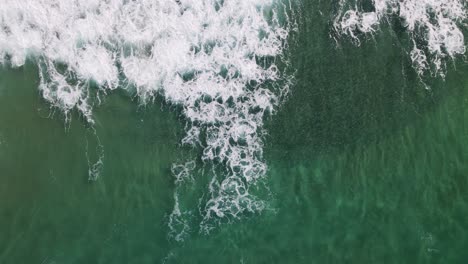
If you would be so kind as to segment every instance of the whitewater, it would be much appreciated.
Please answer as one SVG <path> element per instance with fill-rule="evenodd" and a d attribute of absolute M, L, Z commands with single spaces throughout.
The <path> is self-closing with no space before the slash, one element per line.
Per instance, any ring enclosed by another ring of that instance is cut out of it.
<path fill-rule="evenodd" d="M 267 0 L 230 1 L 212 0 L 140 0 L 136 1 L 120 0 L 28 0 L 22 1 L 4 0 L 0 6 L 0 63 L 15 67 L 21 67 L 29 60 L 37 64 L 40 79 L 39 90 L 43 98 L 55 109 L 60 109 L 69 123 L 73 111 L 78 111 L 90 125 L 94 125 L 93 110 L 105 95 L 118 88 L 126 90 L 137 97 L 140 104 L 152 103 L 158 95 L 170 104 L 180 106 L 187 124 L 186 136 L 181 140 L 182 144 L 201 149 L 201 159 L 204 163 L 225 168 L 223 175 L 214 176 L 209 188 L 209 198 L 204 208 L 205 222 L 214 217 L 238 217 L 245 211 L 260 211 L 264 204 L 249 193 L 249 187 L 266 174 L 267 166 L 263 159 L 263 120 L 265 115 L 274 113 L 289 90 L 288 79 L 277 66 L 278 60 L 285 64 L 283 53 L 291 26 L 286 13 L 289 4 Z M 195 166 L 195 158 L 180 165 L 176 162 L 172 169 L 177 187 L 185 183 Z M 90 179 L 95 180 L 98 176 L 103 163 L 102 154 L 98 161 L 90 164 Z M 170 222 L 175 224 L 181 213 L 177 203 L 180 192 L 176 189 L 174 210 L 170 217 Z"/>
<path fill-rule="evenodd" d="M 466 1 L 460 0 L 372 0 L 371 7 L 364 8 L 362 1 L 339 0 L 339 10 L 334 20 L 333 27 L 338 34 L 349 36 L 358 46 L 363 35 L 373 35 L 378 29 L 380 24 L 390 21 L 396 17 L 405 29 L 411 39 L 412 47 L 408 53 L 416 71 L 420 77 L 428 73 L 432 76 L 445 77 L 446 62 L 466 53 L 466 47 L 462 29 L 466 26 L 467 15 L 466 10 Z"/>

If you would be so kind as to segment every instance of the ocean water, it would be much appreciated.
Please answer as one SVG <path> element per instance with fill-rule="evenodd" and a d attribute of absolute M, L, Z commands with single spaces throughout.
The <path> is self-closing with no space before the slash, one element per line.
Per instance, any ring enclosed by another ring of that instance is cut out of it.
<path fill-rule="evenodd" d="M 0 7 L 0 238 L 0 263 L 435 263 L 464 263 L 468 262 L 468 125 L 468 65 L 465 60 L 466 8 L 465 1 L 320 0 L 178 1 L 123 1 L 119 0 L 53 1 L 29 0 L 22 2 L 6 0 Z"/>

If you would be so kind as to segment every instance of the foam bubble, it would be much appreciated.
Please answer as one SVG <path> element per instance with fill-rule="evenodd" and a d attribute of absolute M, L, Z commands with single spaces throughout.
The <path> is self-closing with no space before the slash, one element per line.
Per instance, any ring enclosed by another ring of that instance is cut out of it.
<path fill-rule="evenodd" d="M 443 77 L 446 59 L 453 59 L 455 56 L 464 54 L 466 50 L 464 40 L 464 36 L 460 27 L 462 26 L 467 17 L 465 6 L 465 2 L 460 0 L 408 0 L 404 1 L 392 0 L 373 0 L 374 12 L 365 12 L 352 5 L 352 1 L 340 0 L 340 9 L 334 23 L 335 30 L 341 34 L 349 35 L 359 44 L 359 39 L 356 34 L 363 33 L 373 33 L 378 26 L 380 21 L 392 15 L 399 16 L 410 35 L 413 45 L 410 56 L 417 72 L 421 76 L 428 71 Z"/>
<path fill-rule="evenodd" d="M 119 87 L 135 92 L 142 103 L 151 102 L 156 95 L 162 95 L 169 103 L 181 106 L 183 115 L 188 123 L 186 138 L 182 139 L 183 144 L 202 148 L 202 160 L 209 164 L 220 164 L 227 168 L 224 175 L 214 176 L 206 206 L 202 211 L 206 212 L 205 222 L 214 215 L 218 217 L 239 216 L 242 212 L 259 210 L 263 207 L 249 192 L 249 187 L 265 175 L 267 167 L 263 159 L 262 127 L 265 114 L 274 112 L 288 89 L 287 85 L 280 87 L 274 84 L 285 77 L 275 64 L 275 60 L 281 60 L 290 28 L 280 11 L 288 8 L 284 3 L 272 0 L 251 0 L 233 1 L 211 0 L 79 0 L 4 0 L 0 6 L 0 62 L 19 68 L 30 58 L 37 63 L 40 70 L 40 90 L 44 99 L 53 106 L 60 109 L 69 117 L 72 110 L 77 109 L 92 125 L 94 100 L 90 83 L 94 83 L 103 95 Z M 178 187 L 190 178 L 193 163 L 189 162 L 182 165 L 174 165 L 173 172 Z M 102 167 L 103 153 L 98 149 L 98 158 L 90 166 L 90 177 L 95 178 Z M 177 196 L 173 216 L 181 217 Z"/>

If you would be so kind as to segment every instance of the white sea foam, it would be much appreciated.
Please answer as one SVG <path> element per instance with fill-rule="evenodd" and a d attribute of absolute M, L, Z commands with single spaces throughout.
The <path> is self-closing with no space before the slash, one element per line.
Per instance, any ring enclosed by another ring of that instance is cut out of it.
<path fill-rule="evenodd" d="M 386 19 L 391 15 L 395 15 L 399 16 L 410 35 L 412 39 L 413 46 L 410 52 L 410 57 L 419 75 L 421 76 L 428 71 L 443 77 L 444 75 L 445 64 L 447 59 L 453 59 L 455 56 L 464 54 L 466 49 L 462 27 L 466 25 L 467 14 L 465 1 L 461 0 L 373 0 L 374 11 L 368 12 L 361 11 L 356 1 L 341 0 L 339 11 L 334 23 L 335 30 L 341 34 L 349 35 L 359 44 L 358 33 L 374 33 L 382 20 Z"/>
<path fill-rule="evenodd" d="M 36 62 L 40 70 L 40 90 L 44 98 L 53 106 L 62 110 L 68 118 L 75 108 L 92 124 L 93 120 L 92 106 L 96 103 L 92 98 L 91 82 L 97 85 L 101 94 L 105 94 L 119 87 L 135 92 L 142 103 L 150 102 L 156 95 L 162 95 L 169 103 L 181 106 L 183 115 L 189 123 L 183 144 L 199 146 L 203 149 L 202 160 L 206 163 L 221 164 L 227 168 L 225 175 L 214 177 L 210 189 L 209 198 L 205 208 L 205 222 L 213 216 L 222 217 L 237 216 L 246 210 L 255 211 L 262 208 L 261 203 L 249 194 L 249 187 L 265 175 L 267 167 L 263 159 L 262 127 L 264 114 L 274 112 L 287 90 L 288 86 L 269 85 L 285 78 L 274 63 L 282 56 L 289 28 L 278 10 L 287 8 L 284 4 L 274 0 L 246 0 L 238 1 L 204 0 L 3 0 L 0 6 L 0 63 L 18 67 L 24 65 L 29 58 Z M 173 165 L 177 186 L 188 181 L 194 163 L 190 162 L 183 165 Z M 101 158 L 94 165 L 90 163 L 90 177 L 95 177 L 103 163 Z M 181 216 L 177 196 L 173 216 Z"/>

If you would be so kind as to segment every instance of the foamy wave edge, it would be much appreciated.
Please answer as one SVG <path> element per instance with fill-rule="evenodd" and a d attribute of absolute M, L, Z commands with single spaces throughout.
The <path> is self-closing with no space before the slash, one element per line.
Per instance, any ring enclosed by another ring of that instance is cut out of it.
<path fill-rule="evenodd" d="M 92 98 L 92 84 L 96 84 L 100 93 L 104 95 L 118 88 L 130 90 L 136 94 L 142 103 L 152 102 L 156 95 L 160 95 L 168 102 L 182 107 L 182 113 L 188 124 L 183 144 L 202 148 L 202 162 L 223 165 L 226 169 L 225 175 L 214 176 L 209 187 L 209 197 L 201 211 L 204 215 L 202 225 L 205 232 L 211 229 L 208 223 L 214 218 L 237 218 L 245 212 L 259 212 L 265 207 L 264 203 L 249 193 L 249 188 L 266 175 L 267 167 L 263 159 L 263 119 L 266 114 L 274 113 L 289 90 L 289 77 L 278 69 L 276 61 L 286 62 L 283 55 L 289 31 L 293 29 L 286 12 L 279 14 L 279 9 L 286 10 L 291 3 L 272 0 L 253 0 L 233 1 L 211 0 L 139 0 L 135 1 L 119 0 L 4 0 L 0 6 L 0 63 L 20 68 L 29 58 L 37 63 L 40 75 L 39 89 L 44 99 L 54 107 L 62 110 L 68 120 L 72 110 L 78 110 L 89 124 L 93 124 L 93 106 L 99 98 Z M 187 183 L 195 166 L 194 160 L 180 165 L 174 164 L 172 170 L 176 181 L 175 206 L 168 220 L 173 238 L 181 241 L 187 230 L 186 219 L 179 207 L 179 187 Z M 101 157 L 96 164 L 90 164 L 90 179 L 98 176 L 97 168 L 103 166 Z"/>
<path fill-rule="evenodd" d="M 462 27 L 466 25 L 467 14 L 466 9 L 466 2 L 459 0 L 408 0 L 404 1 L 396 0 L 372 0 L 374 11 L 369 12 L 365 12 L 358 6 L 359 1 L 354 1 L 340 0 L 338 13 L 333 24 L 335 31 L 342 35 L 346 35 L 351 37 L 355 43 L 360 44 L 359 33 L 370 34 L 374 34 L 382 21 L 388 19 L 392 16 L 398 16 L 402 21 L 405 28 L 409 32 L 413 47 L 409 53 L 410 58 L 416 71 L 420 77 L 429 72 L 433 76 L 437 76 L 445 77 L 446 63 L 448 59 L 454 59 L 456 56 L 465 54 L 466 48 Z"/>

